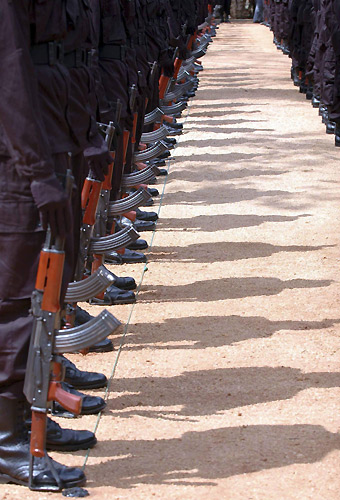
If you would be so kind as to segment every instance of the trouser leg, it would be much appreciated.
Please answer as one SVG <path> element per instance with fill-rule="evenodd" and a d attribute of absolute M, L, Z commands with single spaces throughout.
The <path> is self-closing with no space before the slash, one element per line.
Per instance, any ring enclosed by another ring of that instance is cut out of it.
<path fill-rule="evenodd" d="M 23 397 L 23 388 L 29 344 L 33 322 L 30 312 L 31 303 L 30 296 L 34 288 L 40 252 L 44 239 L 44 232 L 18 234 L 4 233 L 0 234 L 0 273 L 1 277 L 0 292 L 0 396 L 19 399 Z"/>

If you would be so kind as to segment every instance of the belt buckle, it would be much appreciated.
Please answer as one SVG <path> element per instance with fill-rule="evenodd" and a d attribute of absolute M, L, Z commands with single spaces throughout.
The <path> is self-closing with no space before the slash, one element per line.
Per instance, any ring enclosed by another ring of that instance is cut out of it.
<path fill-rule="evenodd" d="M 86 55 L 86 63 L 88 67 L 91 67 L 92 65 L 93 54 L 93 50 L 91 49 L 89 50 L 87 50 Z"/>
<path fill-rule="evenodd" d="M 48 53 L 49 65 L 53 66 L 59 62 L 59 63 L 63 63 L 64 53 L 63 47 L 63 43 L 62 41 L 56 42 L 58 41 L 52 41 L 48 42 Z"/>
<path fill-rule="evenodd" d="M 81 67 L 86 64 L 86 50 L 83 48 L 77 48 L 75 52 L 75 67 L 77 68 Z"/>

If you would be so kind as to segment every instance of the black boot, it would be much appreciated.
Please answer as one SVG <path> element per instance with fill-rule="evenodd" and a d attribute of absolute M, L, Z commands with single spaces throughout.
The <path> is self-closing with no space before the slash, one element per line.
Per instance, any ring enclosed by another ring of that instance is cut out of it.
<path fill-rule="evenodd" d="M 335 145 L 336 147 L 340 147 L 340 123 L 336 123 L 335 134 Z"/>
<path fill-rule="evenodd" d="M 56 451 L 72 451 L 85 450 L 93 447 L 98 442 L 93 432 L 85 430 L 64 429 L 57 423 L 48 417 L 47 416 L 46 435 L 46 449 Z M 25 411 L 25 423 L 29 433 L 31 429 L 31 410 L 28 402 Z"/>
<path fill-rule="evenodd" d="M 116 252 L 112 251 L 105 254 L 105 262 L 112 264 L 145 263 L 148 261 L 145 255 L 126 248 L 124 254 L 120 254 Z"/>
<path fill-rule="evenodd" d="M 27 486 L 29 486 L 29 476 L 30 450 L 28 432 L 24 422 L 24 412 L 26 401 L 20 401 L 13 399 L 9 399 L 0 397 L 0 483 L 12 483 Z M 48 457 L 34 458 L 33 470 L 34 488 L 44 491 L 59 491 L 64 488 L 68 488 L 85 485 L 86 479 L 83 471 L 77 468 L 66 467 L 52 460 Z M 59 478 L 59 485 L 51 472 L 51 466 L 56 471 Z"/>
<path fill-rule="evenodd" d="M 80 396 L 82 399 L 82 406 L 80 414 L 81 415 L 97 414 L 105 408 L 106 404 L 103 398 L 96 396 L 89 396 L 80 392 L 75 389 L 70 385 L 62 381 L 61 385 L 63 390 L 77 396 Z M 72 418 L 76 416 L 74 414 L 64 409 L 59 403 L 55 402 L 52 409 L 52 414 L 61 417 Z"/>
<path fill-rule="evenodd" d="M 320 100 L 318 96 L 314 95 L 313 94 L 312 100 L 312 104 L 313 108 L 319 108 L 320 104 Z"/>
<path fill-rule="evenodd" d="M 154 231 L 156 227 L 155 222 L 153 221 L 148 221 L 136 219 L 133 224 L 133 225 L 137 232 L 150 231 Z"/>
<path fill-rule="evenodd" d="M 89 389 L 100 388 L 105 387 L 107 383 L 107 379 L 105 375 L 101 373 L 93 372 L 82 371 L 77 368 L 70 360 L 62 356 L 62 363 L 65 368 L 65 382 L 77 389 Z"/>
<path fill-rule="evenodd" d="M 139 251 L 144 250 L 148 248 L 148 244 L 145 239 L 139 238 L 134 242 L 128 245 L 126 248 L 130 250 L 135 250 Z M 134 289 L 137 287 L 135 286 L 133 289 Z M 116 286 L 118 286 L 117 284 Z"/>
<path fill-rule="evenodd" d="M 94 447 L 97 442 L 97 440 L 93 432 L 85 430 L 64 429 L 57 423 L 51 419 L 47 418 L 46 447 L 47 450 L 60 451 L 71 451 L 86 450 Z"/>
<path fill-rule="evenodd" d="M 326 123 L 326 133 L 329 134 L 334 134 L 335 132 L 336 127 L 336 123 L 335 122 L 328 119 Z"/>
<path fill-rule="evenodd" d="M 104 299 L 99 299 L 95 297 L 90 300 L 90 304 L 107 305 L 116 305 L 131 304 L 136 302 L 136 297 L 133 291 L 128 290 L 124 290 L 113 285 L 110 285 L 107 289 L 104 294 Z"/>
<path fill-rule="evenodd" d="M 136 211 L 136 215 L 138 220 L 147 221 L 154 221 L 158 220 L 158 214 L 155 212 L 153 212 L 143 211 L 138 208 L 134 211 Z"/>

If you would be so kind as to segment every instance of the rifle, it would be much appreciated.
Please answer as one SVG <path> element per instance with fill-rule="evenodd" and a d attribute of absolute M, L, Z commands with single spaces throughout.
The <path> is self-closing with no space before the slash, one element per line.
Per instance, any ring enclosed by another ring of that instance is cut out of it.
<path fill-rule="evenodd" d="M 63 352 L 72 352 L 85 344 L 82 331 L 68 330 L 60 330 L 61 314 L 60 298 L 65 257 L 64 247 L 65 239 L 58 237 L 53 238 L 48 227 L 45 243 L 40 255 L 36 284 L 32 296 L 33 331 L 31 337 L 24 386 L 24 393 L 31 406 L 32 415 L 30 449 L 29 480 L 29 487 L 33 490 L 44 489 L 35 484 L 33 474 L 34 458 L 39 457 L 45 457 L 48 466 L 56 482 L 55 490 L 59 491 L 64 487 L 59 476 L 46 452 L 46 425 L 47 413 L 55 400 L 72 413 L 79 414 L 81 410 L 81 398 L 68 393 L 62 389 L 63 369 L 60 358 L 55 354 Z M 108 328 L 117 327 L 119 323 L 111 314 L 106 311 L 105 316 L 95 321 L 96 325 L 86 331 L 86 341 L 91 345 L 106 337 Z M 65 191 L 69 197 L 72 191 L 73 178 L 69 169 L 66 178 Z M 65 349 L 56 348 L 62 338 Z M 69 339 L 72 344 L 67 349 Z"/>

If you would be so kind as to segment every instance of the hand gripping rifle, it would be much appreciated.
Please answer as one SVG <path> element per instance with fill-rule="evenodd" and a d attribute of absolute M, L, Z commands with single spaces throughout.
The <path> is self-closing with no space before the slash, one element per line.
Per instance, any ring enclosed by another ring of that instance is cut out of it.
<path fill-rule="evenodd" d="M 35 484 L 34 477 L 34 458 L 45 457 L 46 462 L 56 482 L 54 490 L 58 491 L 63 488 L 63 484 L 51 460 L 46 453 L 46 425 L 47 413 L 55 400 L 72 413 L 79 414 L 81 409 L 81 398 L 73 395 L 63 390 L 60 384 L 63 378 L 63 370 L 61 361 L 57 354 L 63 352 L 74 352 L 84 345 L 84 331 L 80 329 L 60 330 L 61 310 L 60 298 L 65 256 L 64 249 L 64 238 L 56 237 L 52 239 L 50 227 L 47 232 L 44 247 L 41 251 L 35 289 L 32 295 L 32 312 L 34 320 L 30 344 L 24 387 L 24 392 L 28 401 L 31 405 L 32 415 L 30 451 L 29 486 L 31 490 L 44 489 Z M 117 327 L 119 323 L 111 314 L 106 311 L 104 316 L 87 330 L 85 336 L 89 346 L 106 337 L 108 326 L 112 332 L 113 327 Z M 69 170 L 66 177 L 66 192 L 70 196 L 72 189 L 73 178 Z"/>

